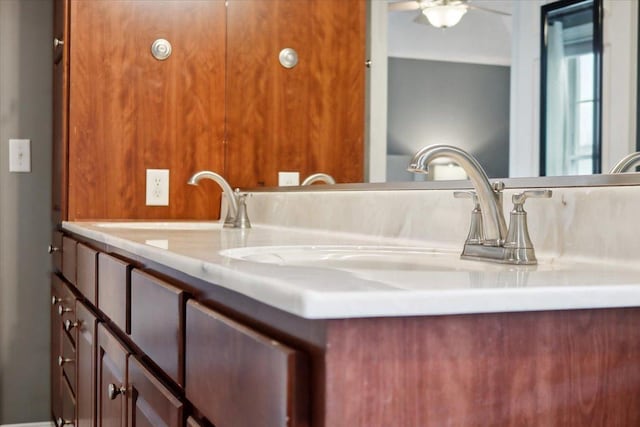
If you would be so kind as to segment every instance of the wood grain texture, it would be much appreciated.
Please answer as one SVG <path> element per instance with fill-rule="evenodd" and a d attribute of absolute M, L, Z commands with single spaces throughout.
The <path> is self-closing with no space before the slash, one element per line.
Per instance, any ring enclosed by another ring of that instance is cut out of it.
<path fill-rule="evenodd" d="M 54 49 L 53 77 L 52 116 L 52 224 L 58 224 L 67 217 L 68 153 L 68 117 L 69 95 L 69 18 L 69 0 L 53 0 L 54 12 L 53 37 L 68 42 Z"/>
<path fill-rule="evenodd" d="M 129 324 L 130 308 L 130 272 L 132 268 L 131 264 L 110 255 L 103 253 L 99 253 L 98 258 L 98 309 L 105 313 L 118 328 L 127 333 L 130 332 Z"/>
<path fill-rule="evenodd" d="M 134 269 L 131 274 L 131 338 L 144 353 L 178 385 L 184 385 L 184 314 L 185 294 L 182 290 L 139 270 Z"/>
<path fill-rule="evenodd" d="M 223 0 L 159 1 L 122 0 L 118 1 L 72 1 L 71 6 L 70 101 L 69 122 L 69 219 L 166 218 L 209 219 L 218 217 L 219 190 L 189 186 L 185 183 L 193 173 L 204 168 L 224 173 L 224 144 L 225 6 Z M 170 169 L 170 199 L 168 207 L 145 207 L 146 169 Z M 158 38 L 166 38 L 172 45 L 173 53 L 166 61 L 157 61 L 150 53 L 151 43 Z"/>
<path fill-rule="evenodd" d="M 417 426 L 625 426 L 640 425 L 640 309 L 540 312 L 411 318 L 343 320 L 331 322 L 327 347 L 327 381 L 326 426 Z"/>
<path fill-rule="evenodd" d="M 97 425 L 100 427 L 111 427 L 126 426 L 127 414 L 127 398 L 121 394 L 117 395 L 114 399 L 110 399 L 107 392 L 109 384 L 114 384 L 117 388 L 126 387 L 128 383 L 127 370 L 127 364 L 128 350 L 124 345 L 104 324 L 100 323 L 98 326 L 97 369 Z"/>
<path fill-rule="evenodd" d="M 186 324 L 186 396 L 203 415 L 216 426 L 255 427 L 309 426 L 306 361 L 301 353 L 258 333 L 190 300 L 187 304 Z"/>
<path fill-rule="evenodd" d="M 76 281 L 76 248 L 77 242 L 73 239 L 65 236 L 63 237 L 62 252 L 62 271 L 64 276 L 71 284 L 75 285 Z"/>
<path fill-rule="evenodd" d="M 244 0 L 229 2 L 227 14 L 227 130 L 226 170 L 232 185 L 241 187 L 261 185 L 274 186 L 278 183 L 278 171 L 299 171 L 302 178 L 314 172 L 330 173 L 339 182 L 362 182 L 363 176 L 364 144 L 365 2 L 361 0 L 344 1 L 340 0 Z M 299 54 L 299 64 L 290 70 L 279 65 L 278 54 L 285 47 L 294 48 Z"/>
<path fill-rule="evenodd" d="M 76 286 L 79 292 L 92 304 L 97 306 L 97 262 L 98 252 L 95 250 L 79 242 L 76 249 L 77 253 L 76 259 L 77 263 L 76 272 Z"/>
<path fill-rule="evenodd" d="M 175 427 L 183 426 L 183 403 L 157 380 L 152 373 L 148 370 L 133 356 L 129 356 L 128 361 L 129 386 L 128 399 L 128 426 L 134 427 L 154 427 L 158 426 Z"/>
<path fill-rule="evenodd" d="M 76 351 L 77 385 L 76 401 L 77 413 L 77 427 L 94 427 L 96 424 L 96 367 L 97 341 L 96 337 L 97 319 L 87 306 L 78 300 L 76 303 L 76 316 L 78 324 L 76 331 Z"/>

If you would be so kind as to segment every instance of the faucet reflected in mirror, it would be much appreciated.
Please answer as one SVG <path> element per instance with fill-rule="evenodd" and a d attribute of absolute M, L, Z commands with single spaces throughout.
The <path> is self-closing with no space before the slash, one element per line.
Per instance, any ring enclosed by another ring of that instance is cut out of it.
<path fill-rule="evenodd" d="M 246 194 L 241 194 L 237 188 L 234 192 L 226 179 L 216 172 L 208 171 L 200 171 L 191 176 L 187 183 L 190 185 L 198 185 L 199 181 L 203 179 L 210 179 L 217 183 L 222 189 L 227 201 L 227 213 L 224 222 L 224 228 L 239 228 L 243 229 L 251 227 L 246 208 Z"/>
<path fill-rule="evenodd" d="M 527 198 L 550 198 L 552 194 L 551 190 L 530 190 L 512 195 L 513 208 L 511 212 L 509 228 L 507 229 L 503 212 L 502 197 L 503 183 L 499 181 L 491 183 L 481 165 L 472 155 L 457 147 L 446 145 L 431 145 L 423 148 L 416 153 L 408 167 L 409 172 L 420 173 L 429 173 L 429 163 L 441 157 L 449 158 L 461 166 L 467 174 L 475 191 L 466 193 L 456 192 L 453 197 L 472 198 L 474 205 L 469 233 L 461 255 L 462 259 L 481 260 L 508 264 L 529 265 L 537 264 L 534 248 L 528 232 L 527 219 L 523 206 Z"/>
<path fill-rule="evenodd" d="M 302 186 L 306 186 L 318 182 L 322 182 L 326 184 L 332 185 L 336 183 L 335 179 L 330 175 L 325 173 L 314 173 L 305 178 L 301 184 Z"/>
<path fill-rule="evenodd" d="M 640 165 L 640 152 L 635 152 L 626 156 L 619 161 L 610 171 L 611 174 L 618 173 L 636 172 L 636 168 Z"/>

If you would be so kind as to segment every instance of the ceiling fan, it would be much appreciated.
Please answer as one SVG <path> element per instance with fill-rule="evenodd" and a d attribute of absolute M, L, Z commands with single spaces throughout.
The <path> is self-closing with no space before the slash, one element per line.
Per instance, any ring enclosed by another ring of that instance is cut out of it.
<path fill-rule="evenodd" d="M 419 14 L 414 20 L 414 22 L 427 25 L 431 25 L 437 28 L 446 28 L 454 26 L 458 23 L 469 9 L 477 10 L 509 16 L 509 13 L 498 10 L 472 4 L 467 0 L 409 0 L 389 3 L 389 11 L 404 11 L 419 10 Z"/>

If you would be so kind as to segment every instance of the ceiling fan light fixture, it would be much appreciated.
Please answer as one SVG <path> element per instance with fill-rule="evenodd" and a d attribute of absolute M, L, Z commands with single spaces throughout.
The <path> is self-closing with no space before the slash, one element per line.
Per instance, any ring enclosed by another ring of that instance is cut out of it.
<path fill-rule="evenodd" d="M 437 28 L 446 28 L 451 27 L 459 23 L 462 18 L 467 11 L 467 5 L 449 5 L 448 4 L 424 8 L 422 12 L 426 17 L 431 25 Z"/>

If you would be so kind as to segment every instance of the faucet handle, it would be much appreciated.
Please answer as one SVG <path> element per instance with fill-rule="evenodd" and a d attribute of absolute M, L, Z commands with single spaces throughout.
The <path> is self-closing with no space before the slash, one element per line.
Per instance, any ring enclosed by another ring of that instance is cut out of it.
<path fill-rule="evenodd" d="M 544 190 L 529 190 L 514 194 L 512 197 L 512 201 L 514 205 L 514 211 L 519 212 L 524 212 L 523 207 L 525 201 L 529 198 L 551 198 L 552 194 L 552 190 L 546 189 Z"/>
<path fill-rule="evenodd" d="M 472 199 L 474 205 L 468 234 L 465 245 L 469 244 L 476 245 L 482 244 L 484 240 L 483 226 L 482 215 L 477 194 L 475 191 L 454 191 L 454 198 L 461 198 Z"/>
<path fill-rule="evenodd" d="M 239 228 L 244 229 L 251 228 L 251 224 L 247 212 L 246 203 L 246 199 L 249 194 L 245 193 L 240 193 L 239 189 L 236 188 L 234 194 L 236 198 L 238 206 L 238 211 L 234 223 L 233 228 Z"/>
<path fill-rule="evenodd" d="M 468 190 L 470 191 L 454 191 L 453 196 L 454 194 L 454 198 L 472 199 L 474 206 L 474 208 L 479 210 L 480 209 L 478 197 L 476 192 L 472 190 Z"/>

